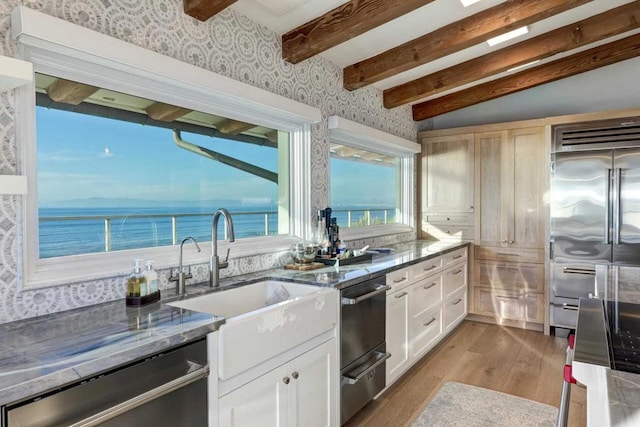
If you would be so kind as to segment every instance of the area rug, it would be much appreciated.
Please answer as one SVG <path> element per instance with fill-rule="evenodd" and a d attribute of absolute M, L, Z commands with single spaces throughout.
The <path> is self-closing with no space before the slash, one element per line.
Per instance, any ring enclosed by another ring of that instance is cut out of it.
<path fill-rule="evenodd" d="M 534 427 L 551 427 L 556 425 L 557 408 L 530 400 L 482 388 L 455 382 L 446 382 L 413 424 L 412 427 Z"/>

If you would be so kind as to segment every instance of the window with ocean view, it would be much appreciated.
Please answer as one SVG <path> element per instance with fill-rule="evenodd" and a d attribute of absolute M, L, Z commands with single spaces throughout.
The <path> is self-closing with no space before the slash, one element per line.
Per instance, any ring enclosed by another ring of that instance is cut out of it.
<path fill-rule="evenodd" d="M 289 133 L 268 128 L 45 75 L 36 74 L 36 119 L 39 258 L 48 258 L 174 245 L 189 235 L 202 242 L 211 241 L 211 215 L 222 206 L 232 212 L 236 239 L 289 234 Z M 225 236 L 224 224 L 221 220 L 218 236 Z"/>
<path fill-rule="evenodd" d="M 398 223 L 399 193 L 400 160 L 396 157 L 333 143 L 331 147 L 330 170 L 330 204 L 339 226 L 345 228 L 372 226 Z"/>

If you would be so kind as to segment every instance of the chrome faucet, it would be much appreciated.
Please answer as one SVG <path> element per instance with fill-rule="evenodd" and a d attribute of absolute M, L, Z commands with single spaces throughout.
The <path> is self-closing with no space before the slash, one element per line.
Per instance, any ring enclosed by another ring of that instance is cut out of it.
<path fill-rule="evenodd" d="M 224 261 L 220 262 L 217 251 L 217 232 L 219 217 L 222 215 L 225 219 L 225 224 L 227 229 L 228 239 L 229 242 L 234 242 L 234 230 L 231 215 L 226 209 L 220 208 L 214 214 L 212 222 L 212 240 L 211 244 L 212 249 L 210 263 L 210 287 L 217 287 L 219 284 L 219 270 L 228 267 L 228 261 L 230 249 L 227 250 L 227 254 Z"/>
<path fill-rule="evenodd" d="M 191 240 L 195 245 L 198 252 L 202 251 L 201 250 L 195 238 L 191 237 L 186 237 L 181 241 L 180 245 L 179 260 L 179 264 L 177 276 L 173 274 L 168 280 L 177 282 L 176 285 L 176 295 L 184 295 L 186 292 L 185 280 L 192 278 L 192 274 L 190 272 L 190 265 L 187 273 L 183 273 L 183 249 L 185 242 Z"/>

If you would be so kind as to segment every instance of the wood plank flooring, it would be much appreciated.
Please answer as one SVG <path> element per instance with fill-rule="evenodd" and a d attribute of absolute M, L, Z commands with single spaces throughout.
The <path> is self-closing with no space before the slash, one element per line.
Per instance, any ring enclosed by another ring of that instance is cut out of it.
<path fill-rule="evenodd" d="M 486 388 L 522 397 L 558 407 L 562 385 L 562 373 L 566 355 L 566 339 L 546 336 L 538 332 L 468 321 L 464 321 L 460 326 L 376 400 L 372 402 L 347 423 L 345 427 L 394 427 L 409 426 L 445 382 L 454 381 Z M 569 427 L 586 427 L 586 390 L 573 385 L 571 396 Z"/>

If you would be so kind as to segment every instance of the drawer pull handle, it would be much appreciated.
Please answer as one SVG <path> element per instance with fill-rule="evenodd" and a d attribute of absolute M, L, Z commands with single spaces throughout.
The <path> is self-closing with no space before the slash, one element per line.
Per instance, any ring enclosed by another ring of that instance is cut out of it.
<path fill-rule="evenodd" d="M 396 297 L 398 299 L 403 297 L 409 294 L 407 292 L 403 292 L 400 294 L 395 296 L 395 299 Z"/>
<path fill-rule="evenodd" d="M 460 269 L 452 273 L 452 275 L 457 275 L 459 274 L 464 270 Z"/>
<path fill-rule="evenodd" d="M 578 311 L 579 307 L 575 305 L 564 303 L 563 302 L 562 307 L 563 310 Z"/>
<path fill-rule="evenodd" d="M 497 255 L 506 256 L 512 256 L 517 257 L 521 256 L 519 254 L 507 253 L 502 252 L 498 252 Z"/>
<path fill-rule="evenodd" d="M 436 286 L 437 284 L 438 283 L 434 282 L 427 286 L 424 286 L 423 289 L 426 290 L 430 289 Z"/>
<path fill-rule="evenodd" d="M 398 279 L 393 280 L 393 283 L 399 283 L 404 281 L 408 279 L 407 278 L 406 276 Z"/>
<path fill-rule="evenodd" d="M 432 318 L 431 320 L 423 324 L 424 327 L 428 327 L 429 326 L 434 322 L 436 321 L 436 318 Z"/>
<path fill-rule="evenodd" d="M 462 298 L 459 298 L 458 300 L 452 303 L 452 305 L 456 305 L 460 303 L 462 300 Z"/>
<path fill-rule="evenodd" d="M 453 259 L 455 259 L 453 260 L 461 258 L 464 256 L 461 254 L 459 255 L 458 255 L 452 258 Z"/>
<path fill-rule="evenodd" d="M 568 274 L 576 274 L 591 275 L 595 275 L 595 269 L 581 268 L 572 268 L 567 267 L 563 268 L 563 273 Z"/>
<path fill-rule="evenodd" d="M 500 299 L 510 299 L 517 300 L 520 298 L 516 296 L 506 296 L 496 295 L 496 298 Z"/>
<path fill-rule="evenodd" d="M 424 268 L 423 271 L 429 271 L 434 269 L 437 268 L 437 265 L 433 265 L 427 268 Z"/>

